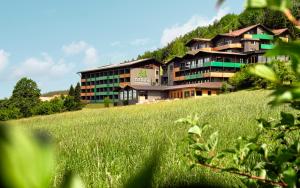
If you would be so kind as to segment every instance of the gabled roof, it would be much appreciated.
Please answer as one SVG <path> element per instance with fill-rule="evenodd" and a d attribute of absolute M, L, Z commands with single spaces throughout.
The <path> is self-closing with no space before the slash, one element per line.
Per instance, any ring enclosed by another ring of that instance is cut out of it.
<path fill-rule="evenodd" d="M 211 40 L 212 39 L 200 38 L 194 38 L 192 39 L 185 44 L 185 46 L 190 46 L 196 42 L 210 42 Z"/>
<path fill-rule="evenodd" d="M 197 50 L 196 51 L 192 51 L 187 54 L 192 55 L 196 55 L 200 53 L 216 54 L 220 54 L 235 55 L 246 55 L 242 53 L 230 52 L 216 51 Z"/>
<path fill-rule="evenodd" d="M 275 29 L 271 31 L 276 35 L 276 36 L 281 34 L 289 30 L 287 29 L 289 28 L 284 28 L 282 29 Z"/>
<path fill-rule="evenodd" d="M 125 62 L 117 64 L 106 65 L 93 69 L 82 71 L 78 73 L 81 73 L 93 71 L 106 70 L 116 68 L 122 67 L 126 67 L 134 65 L 140 63 L 150 61 L 154 61 L 160 64 L 162 64 L 153 58 L 146 58 L 148 59 L 143 59 L 127 62 Z"/>
<path fill-rule="evenodd" d="M 212 40 L 219 36 L 237 37 L 249 31 L 250 30 L 255 28 L 259 26 L 264 28 L 266 30 L 270 32 L 271 33 L 272 33 L 274 32 L 265 26 L 261 24 L 255 24 L 257 25 L 252 25 L 245 28 L 240 29 L 227 33 L 223 34 L 219 34 L 217 35 L 212 39 L 210 40 Z"/>

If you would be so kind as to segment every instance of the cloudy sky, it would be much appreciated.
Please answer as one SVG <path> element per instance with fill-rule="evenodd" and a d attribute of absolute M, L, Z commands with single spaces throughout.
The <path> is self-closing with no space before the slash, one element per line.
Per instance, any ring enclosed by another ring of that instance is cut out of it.
<path fill-rule="evenodd" d="M 182 35 L 200 26 L 206 25 L 228 13 L 240 13 L 243 8 L 243 0 L 228 0 L 218 12 L 215 8 L 215 0 L 209 0 L 95 0 L 21 0 L 1 0 L 0 13 L 0 98 L 9 97 L 17 80 L 23 77 L 29 77 L 36 81 L 43 92 L 66 89 L 71 85 L 79 81 L 78 71 L 107 64 L 116 63 L 131 59 L 147 50 L 153 50 L 163 46 L 178 36 Z"/>

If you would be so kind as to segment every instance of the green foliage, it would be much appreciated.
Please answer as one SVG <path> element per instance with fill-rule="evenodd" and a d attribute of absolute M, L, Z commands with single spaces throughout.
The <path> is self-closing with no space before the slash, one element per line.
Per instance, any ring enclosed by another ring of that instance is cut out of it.
<path fill-rule="evenodd" d="M 199 27 L 183 36 L 181 36 L 177 38 L 173 41 L 169 43 L 166 47 L 152 51 L 146 51 L 143 55 L 139 55 L 137 59 L 148 58 L 154 58 L 158 60 L 163 62 L 167 61 L 176 56 L 180 56 L 184 55 L 187 50 L 185 46 L 184 45 L 193 38 L 199 37 L 200 38 L 211 38 L 218 34 L 222 33 L 226 33 L 232 30 L 238 29 L 240 26 L 238 19 L 239 16 L 234 14 L 228 14 L 222 18 L 211 25 L 202 27 Z"/>
<path fill-rule="evenodd" d="M 81 108 L 80 104 L 78 104 L 75 100 L 73 96 L 69 96 L 65 97 L 64 101 L 64 105 L 67 111 L 71 111 L 80 110 Z"/>
<path fill-rule="evenodd" d="M 81 88 L 80 83 L 77 83 L 77 84 L 74 91 L 74 99 L 76 103 L 80 104 L 81 100 Z"/>
<path fill-rule="evenodd" d="M 266 64 L 252 65 L 254 64 L 245 66 L 232 77 L 229 79 L 229 83 L 237 89 L 237 90 L 251 88 L 275 88 L 279 85 L 290 85 L 294 82 L 296 81 L 296 77 L 294 73 L 291 69 L 289 62 L 276 61 L 272 61 L 272 62 Z"/>
<path fill-rule="evenodd" d="M 51 187 L 55 170 L 55 165 L 56 165 L 54 152 L 54 148 L 49 135 L 43 132 L 39 132 L 29 133 L 19 128 L 0 124 L 0 186 L 4 188 L 16 187 L 29 188 L 40 188 Z M 79 177 L 70 173 L 66 173 L 61 185 L 60 188 L 84 188 L 84 185 Z"/>
<path fill-rule="evenodd" d="M 75 91 L 73 85 L 71 85 L 69 91 L 68 95 L 74 97 L 75 95 Z"/>
<path fill-rule="evenodd" d="M 104 107 L 108 108 L 110 106 L 111 100 L 110 101 L 109 97 L 105 97 L 103 103 L 104 103 Z"/>
<path fill-rule="evenodd" d="M 225 81 L 222 85 L 221 90 L 222 93 L 229 93 L 231 89 L 232 86 L 226 82 Z"/>
<path fill-rule="evenodd" d="M 263 79 L 262 79 L 259 77 L 252 74 L 251 73 L 250 71 L 253 65 L 249 65 L 242 67 L 240 71 L 236 72 L 234 76 L 229 79 L 229 84 L 233 86 L 234 88 L 238 90 L 250 88 L 267 88 L 269 83 Z"/>
<path fill-rule="evenodd" d="M 8 187 L 41 188 L 48 187 L 51 183 L 54 170 L 54 161 L 53 148 L 48 139 L 46 135 L 40 135 L 33 136 L 29 134 L 24 134 L 21 130 L 3 125 L 0 125 L 0 149 L 1 153 L 0 158 L 0 185 L 5 188 Z"/>
<path fill-rule="evenodd" d="M 257 183 L 266 185 L 268 184 L 280 186 L 298 187 L 300 160 L 300 143 L 299 138 L 300 128 L 299 130 L 300 121 L 292 114 L 282 112 L 280 123 L 273 122 L 263 119 L 258 120 L 259 131 L 257 132 L 255 136 L 239 137 L 234 148 L 222 150 L 218 152 L 215 150 L 218 143 L 218 132 L 214 132 L 208 137 L 204 137 L 202 133 L 207 130 L 207 124 L 201 125 L 197 116 L 192 120 L 190 116 L 185 119 L 181 119 L 180 121 L 191 126 L 192 127 L 188 130 L 190 143 L 190 148 L 189 157 L 193 160 L 192 167 L 198 164 L 212 169 L 216 169 L 223 173 L 224 171 L 246 177 L 255 181 L 260 181 Z M 257 161 L 251 164 L 252 157 L 259 159 L 259 162 Z M 226 158 L 227 164 L 224 167 L 224 161 Z M 246 183 L 249 184 L 248 179 L 245 179 Z M 296 138 L 294 132 L 299 135 Z"/>
<path fill-rule="evenodd" d="M 23 117 L 28 117 L 32 115 L 32 113 L 31 109 L 38 105 L 40 103 L 40 99 L 39 98 L 41 94 L 40 95 L 40 90 L 37 85 L 33 80 L 26 78 L 21 78 L 23 79 L 19 80 L 14 88 L 12 95 L 10 99 L 11 102 L 13 106 L 21 110 L 20 111 L 20 112 Z"/>

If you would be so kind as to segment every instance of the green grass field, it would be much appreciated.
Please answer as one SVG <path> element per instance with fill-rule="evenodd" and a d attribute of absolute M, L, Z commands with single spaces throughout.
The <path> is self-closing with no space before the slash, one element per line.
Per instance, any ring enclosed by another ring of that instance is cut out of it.
<path fill-rule="evenodd" d="M 146 105 L 139 105 L 106 109 L 85 109 L 81 111 L 12 121 L 10 122 L 31 129 L 42 129 L 51 133 L 55 140 L 58 152 L 58 165 L 54 182 L 56 186 L 61 180 L 64 169 L 72 169 L 81 176 L 88 187 L 108 187 L 110 183 L 116 187 L 121 186 L 132 175 L 142 167 L 143 162 L 151 153 L 154 145 L 163 144 L 166 148 L 162 154 L 161 166 L 155 175 L 154 182 L 157 187 L 177 184 L 186 185 L 196 183 L 200 183 L 204 185 L 235 187 L 242 187 L 241 183 L 238 178 L 225 173 L 222 174 L 199 168 L 189 170 L 188 158 L 184 156 L 188 148 L 187 137 L 188 126 L 174 123 L 174 121 L 187 115 L 198 114 L 203 122 L 209 122 L 215 130 L 219 130 L 220 136 L 219 149 L 231 147 L 235 139 L 240 136 L 252 135 L 256 128 L 256 118 L 265 117 L 279 118 L 280 111 L 284 108 L 289 112 L 290 108 L 284 106 L 272 108 L 266 104 L 271 99 L 266 97 L 271 91 L 243 91 L 234 93 L 212 97 L 164 102 Z"/>

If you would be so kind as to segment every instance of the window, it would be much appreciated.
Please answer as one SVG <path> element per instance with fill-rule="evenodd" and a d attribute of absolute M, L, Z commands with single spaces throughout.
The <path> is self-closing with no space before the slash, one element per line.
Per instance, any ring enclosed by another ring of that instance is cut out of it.
<path fill-rule="evenodd" d="M 208 95 L 211 95 L 211 91 L 208 91 Z"/>
<path fill-rule="evenodd" d="M 132 96 L 134 100 L 135 99 L 137 98 L 137 94 L 136 90 L 133 90 Z"/>
<path fill-rule="evenodd" d="M 190 91 L 185 91 L 184 94 L 185 97 L 190 97 Z"/>

